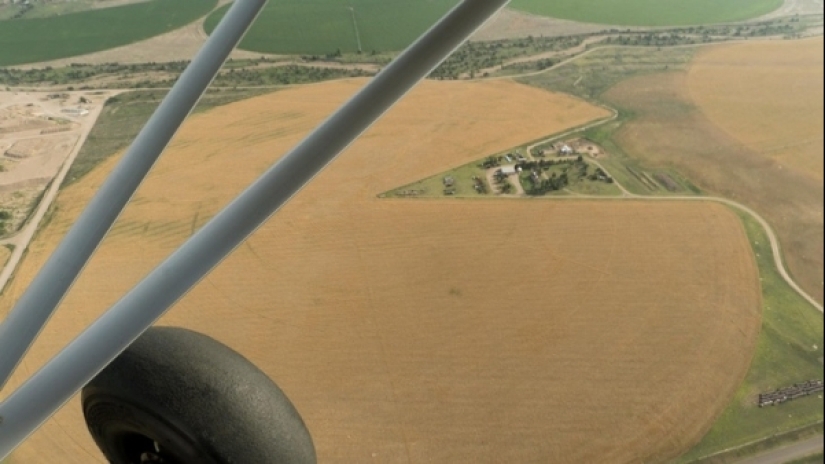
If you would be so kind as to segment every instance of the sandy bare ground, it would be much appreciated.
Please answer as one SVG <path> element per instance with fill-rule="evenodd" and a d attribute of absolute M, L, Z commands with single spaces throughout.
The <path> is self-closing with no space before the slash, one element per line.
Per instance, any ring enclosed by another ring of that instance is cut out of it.
<path fill-rule="evenodd" d="M 739 220 L 724 207 L 706 203 L 399 200 L 382 200 L 376 194 L 609 113 L 568 97 L 499 81 L 473 83 L 428 81 L 409 96 L 298 195 L 180 303 L 163 321 L 204 331 L 244 353 L 278 381 L 302 413 L 314 437 L 321 462 L 617 462 L 662 461 L 694 444 L 714 420 L 743 378 L 758 334 L 760 298 L 755 265 Z M 192 117 L 131 203 L 14 378 L 15 385 L 110 304 L 242 188 L 363 83 L 360 79 L 291 89 Z M 86 433 L 75 399 L 13 456 L 24 462 L 102 462 Z M 1 314 L 16 298 L 113 164 L 114 158 L 60 194 L 58 213 L 38 237 L 0 303 Z"/>
<path fill-rule="evenodd" d="M 42 128 L 37 133 L 8 131 L 0 135 L 0 147 L 4 141 L 10 149 L 27 156 L 21 159 L 13 159 L 13 164 L 6 164 L 4 159 L 4 166 L 9 166 L 5 172 L 0 172 L 0 205 L 13 212 L 14 218 L 11 229 L 22 228 L 11 236 L 0 240 L 0 245 L 11 245 L 15 247 L 0 273 L 0 290 L 4 287 L 20 261 L 46 212 L 55 198 L 62 181 L 99 115 L 105 101 L 113 93 L 109 92 L 93 95 L 82 92 L 67 92 L 65 99 L 46 99 L 48 93 L 28 92 L 0 92 L 0 110 L 8 112 L 10 108 L 21 107 L 46 115 L 52 115 L 70 122 L 62 124 L 66 131 L 41 134 Z M 87 100 L 82 106 L 89 113 L 84 115 L 65 114 L 62 110 L 68 108 L 78 108 L 77 102 L 81 95 Z M 39 203 L 35 202 L 48 186 Z"/>
<path fill-rule="evenodd" d="M 487 23 L 473 36 L 471 40 L 493 40 L 524 37 L 531 35 L 538 36 L 554 37 L 596 32 L 611 28 L 605 25 L 582 23 L 571 21 L 540 16 L 512 9 L 507 7 Z"/>
<path fill-rule="evenodd" d="M 764 20 L 787 16 L 813 14 L 823 14 L 823 0 L 785 0 L 782 6 L 776 10 L 761 17 L 757 18 L 757 20 Z"/>

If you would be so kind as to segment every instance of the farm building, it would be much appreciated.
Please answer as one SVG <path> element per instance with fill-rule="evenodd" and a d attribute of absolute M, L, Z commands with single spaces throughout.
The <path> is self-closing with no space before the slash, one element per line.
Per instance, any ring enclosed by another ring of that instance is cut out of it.
<path fill-rule="evenodd" d="M 89 112 L 88 110 L 83 108 L 67 108 L 60 111 L 64 113 L 75 116 L 84 116 L 90 113 Z"/>
<path fill-rule="evenodd" d="M 507 175 L 515 174 L 517 171 L 517 169 L 515 165 L 509 165 L 507 166 L 502 166 L 501 170 L 502 174 Z"/>

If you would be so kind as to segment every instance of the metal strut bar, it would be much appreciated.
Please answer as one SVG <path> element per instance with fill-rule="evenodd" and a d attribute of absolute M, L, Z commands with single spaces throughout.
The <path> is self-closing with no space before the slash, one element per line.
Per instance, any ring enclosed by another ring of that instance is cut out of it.
<path fill-rule="evenodd" d="M 135 139 L 124 156 L 80 216 L 0 326 L 0 390 L 4 386 L 16 367 L 124 207 L 184 120 L 191 111 L 230 53 L 264 5 L 267 0 L 240 0 L 235 3 Z"/>
<path fill-rule="evenodd" d="M 0 406 L 0 459 L 4 458 L 173 305 L 180 298 L 325 166 L 470 36 L 480 26 L 510 0 L 464 0 L 385 68 L 368 84 L 227 206 L 11 395 Z M 233 10 L 247 0 L 237 0 Z M 157 113 L 174 109 L 161 107 Z"/>

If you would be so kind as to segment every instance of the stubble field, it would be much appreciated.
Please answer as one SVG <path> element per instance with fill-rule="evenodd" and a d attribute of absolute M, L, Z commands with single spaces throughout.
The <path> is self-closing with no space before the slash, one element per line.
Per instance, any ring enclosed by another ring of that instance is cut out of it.
<path fill-rule="evenodd" d="M 823 298 L 823 138 L 821 130 L 823 119 L 823 38 L 798 41 L 766 42 L 711 47 L 700 52 L 686 72 L 660 74 L 633 78 L 620 83 L 605 94 L 607 100 L 618 107 L 632 111 L 635 117 L 620 130 L 616 138 L 626 151 L 651 164 L 675 167 L 704 190 L 747 204 L 764 216 L 776 230 L 791 274 L 808 293 L 821 302 Z"/>
<path fill-rule="evenodd" d="M 427 82 L 412 93 L 225 261 L 161 321 L 206 332 L 246 355 L 276 380 L 298 407 L 311 430 L 321 462 L 634 462 L 671 458 L 700 439 L 746 375 L 760 324 L 760 293 L 753 256 L 737 217 L 714 203 L 386 200 L 376 194 L 524 142 L 606 115 L 605 111 L 571 98 L 507 82 Z M 287 90 L 193 116 L 129 206 L 13 380 L 17 384 L 119 296 L 364 82 L 346 81 Z M 14 455 L 23 462 L 103 462 L 86 433 L 76 398 Z M 62 192 L 54 215 L 35 241 L 14 282 L 0 301 L 0 315 L 14 301 L 111 167 L 113 158 Z"/>

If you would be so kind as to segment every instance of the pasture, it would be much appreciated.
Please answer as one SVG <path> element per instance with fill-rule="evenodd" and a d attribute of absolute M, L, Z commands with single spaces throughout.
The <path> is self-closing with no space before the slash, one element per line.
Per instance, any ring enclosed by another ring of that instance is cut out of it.
<path fill-rule="evenodd" d="M 145 2 L 116 7 L 88 10 L 70 14 L 42 18 L 22 19 L 0 21 L 0 66 L 6 66 L 65 58 L 108 49 L 135 42 L 181 27 L 204 15 L 216 6 L 217 0 L 151 0 Z"/>
<path fill-rule="evenodd" d="M 678 455 L 700 439 L 740 385 L 755 349 L 760 320 L 760 295 L 754 259 L 739 219 L 724 207 L 710 203 L 411 200 L 379 199 L 377 194 L 522 143 L 605 116 L 605 111 L 582 101 L 509 82 L 428 82 L 418 87 L 193 290 L 161 321 L 205 332 L 245 354 L 278 382 L 299 409 L 312 432 L 321 462 L 620 462 L 663 461 Z M 134 198 L 11 381 L 18 384 L 267 167 L 365 82 L 352 80 L 289 89 L 192 116 Z M 112 157 L 60 194 L 52 219 L 40 233 L 0 303 L 1 315 L 18 296 L 115 162 Z M 86 433 L 76 398 L 14 454 L 20 462 L 103 462 Z"/>
<path fill-rule="evenodd" d="M 262 53 L 323 55 L 334 54 L 338 50 L 344 53 L 354 53 L 359 51 L 359 44 L 364 53 L 402 50 L 433 24 L 454 5 L 458 4 L 459 0 L 431 0 L 424 2 L 411 2 L 407 0 L 352 0 L 345 2 L 326 0 L 284 0 L 267 4 L 241 43 L 239 48 Z M 209 34 L 228 9 L 227 5 L 210 14 L 203 26 Z"/>
<path fill-rule="evenodd" d="M 605 100 L 634 116 L 613 137 L 623 151 L 652 166 L 672 167 L 682 173 L 704 191 L 739 201 L 755 209 L 771 223 L 778 235 L 789 270 L 802 287 L 820 302 L 823 297 L 823 202 L 822 163 L 823 141 L 821 127 L 823 109 L 822 88 L 822 37 L 804 40 L 715 46 L 700 54 L 686 71 L 635 77 L 620 83 L 604 94 Z"/>
<path fill-rule="evenodd" d="M 580 22 L 630 26 L 661 26 L 696 25 L 747 20 L 766 14 L 780 7 L 784 1 L 780 0 L 625 0 L 618 1 L 608 0 L 562 0 L 549 2 L 545 0 L 513 0 L 510 5 L 511 8 L 535 14 Z"/>

